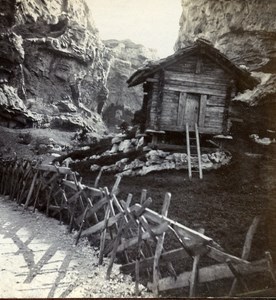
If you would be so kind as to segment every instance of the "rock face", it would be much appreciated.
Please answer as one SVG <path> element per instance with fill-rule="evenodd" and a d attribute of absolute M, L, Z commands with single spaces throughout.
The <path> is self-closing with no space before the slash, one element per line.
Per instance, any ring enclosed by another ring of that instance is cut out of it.
<path fill-rule="evenodd" d="M 109 91 L 109 95 L 103 110 L 103 117 L 108 127 L 112 130 L 115 126 L 120 124 L 124 121 L 129 123 L 133 117 L 134 111 L 141 109 L 143 91 L 141 86 L 130 88 L 127 87 L 126 81 L 133 72 L 140 67 L 148 60 L 153 60 L 157 59 L 157 54 L 156 50 L 146 48 L 140 44 L 136 44 L 129 40 L 117 41 L 119 40 L 107 40 L 103 42 L 108 49 L 109 49 L 111 58 L 110 67 L 107 83 L 107 87 Z"/>
<path fill-rule="evenodd" d="M 246 65 L 251 70 L 255 70 L 276 73 L 276 24 L 275 20 L 276 10 L 276 1 L 272 0 L 246 0 L 248 1 L 240 0 L 182 0 L 183 13 L 180 19 L 180 24 L 179 37 L 175 46 L 175 50 L 188 45 L 196 38 L 201 37 L 211 41 L 218 49 L 239 65 Z"/>
<path fill-rule="evenodd" d="M 81 127 L 87 127 L 91 130 L 104 130 L 104 125 L 100 116 L 104 104 L 107 98 L 106 79 L 109 66 L 109 55 L 99 37 L 88 8 L 84 0 L 54 0 L 50 1 L 38 0 L 19 1 L 11 0 L 0 0 L 0 11 L 1 15 L 0 24 L 0 87 L 4 84 L 15 88 L 17 93 L 29 110 L 38 114 L 41 120 L 45 117 L 49 123 L 54 120 L 52 125 L 67 128 L 69 122 L 74 129 Z"/>

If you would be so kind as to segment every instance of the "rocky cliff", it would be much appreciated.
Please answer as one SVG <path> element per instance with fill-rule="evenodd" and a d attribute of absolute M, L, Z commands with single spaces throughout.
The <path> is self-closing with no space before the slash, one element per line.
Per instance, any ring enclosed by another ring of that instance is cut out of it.
<path fill-rule="evenodd" d="M 236 63 L 240 65 L 246 65 L 251 70 L 255 70 L 269 72 L 276 72 L 276 24 L 275 20 L 276 10 L 276 1 L 274 0 L 213 0 L 182 0 L 183 13 L 180 19 L 180 24 L 179 37 L 175 45 L 176 50 L 182 47 L 189 45 L 196 38 L 201 37 L 211 41 L 214 45 Z"/>
<path fill-rule="evenodd" d="M 109 54 L 99 37 L 88 8 L 84 0 L 27 0 L 23 1 L 13 0 L 0 0 L 0 88 L 0 93 L 4 93 L 3 85 L 13 87 L 29 111 L 36 113 L 35 117 L 53 127 L 62 127 L 73 130 L 82 127 L 87 127 L 91 130 L 104 130 L 104 125 L 100 115 L 108 93 L 106 86 L 107 71 L 109 67 Z"/>
<path fill-rule="evenodd" d="M 146 48 L 140 44 L 136 44 L 129 40 L 117 41 L 119 40 L 106 40 L 104 43 L 106 47 L 110 52 L 110 68 L 107 83 L 107 87 L 109 91 L 109 95 L 103 110 L 103 117 L 105 122 L 110 129 L 114 129 L 114 126 L 121 124 L 123 120 L 129 123 L 133 117 L 134 112 L 142 107 L 143 91 L 142 86 L 132 87 L 134 88 L 128 88 L 126 82 L 130 75 L 140 67 L 148 60 L 153 60 L 157 59 L 157 54 L 156 50 Z"/>

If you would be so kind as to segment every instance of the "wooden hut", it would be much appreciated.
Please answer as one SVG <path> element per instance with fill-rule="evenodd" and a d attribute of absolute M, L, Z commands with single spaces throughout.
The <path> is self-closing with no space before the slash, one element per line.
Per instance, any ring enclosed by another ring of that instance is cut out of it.
<path fill-rule="evenodd" d="M 190 132 L 194 132 L 196 123 L 200 134 L 216 135 L 229 134 L 229 110 L 231 103 L 231 99 L 240 91 L 247 89 L 252 89 L 258 82 L 255 78 L 251 77 L 249 72 L 237 66 L 211 44 L 207 40 L 199 39 L 191 46 L 181 49 L 174 54 L 164 59 L 149 64 L 142 68 L 137 70 L 127 81 L 129 87 L 135 86 L 139 84 L 143 84 L 144 92 L 143 104 L 140 113 L 141 124 L 145 131 L 158 136 L 158 133 L 185 133 L 187 127 Z"/>

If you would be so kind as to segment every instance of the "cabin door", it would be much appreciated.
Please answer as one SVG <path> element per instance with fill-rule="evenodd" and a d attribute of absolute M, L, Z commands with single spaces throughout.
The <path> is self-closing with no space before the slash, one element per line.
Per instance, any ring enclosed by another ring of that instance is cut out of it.
<path fill-rule="evenodd" d="M 184 119 L 185 120 L 184 122 L 189 124 L 189 127 L 190 129 L 194 129 L 194 125 L 199 122 L 199 113 L 200 97 L 201 95 L 199 94 L 187 93 L 186 99 L 186 103 Z"/>

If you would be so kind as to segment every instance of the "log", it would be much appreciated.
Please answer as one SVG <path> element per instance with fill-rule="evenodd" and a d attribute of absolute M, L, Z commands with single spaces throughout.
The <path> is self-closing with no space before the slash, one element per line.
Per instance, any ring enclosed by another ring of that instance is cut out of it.
<path fill-rule="evenodd" d="M 26 201 L 24 205 L 24 209 L 27 209 L 28 206 L 32 195 L 35 183 L 38 175 L 38 171 L 37 171 L 34 176 L 32 181 L 31 185 Z"/>
<path fill-rule="evenodd" d="M 163 264 L 167 262 L 189 258 L 190 257 L 186 252 L 184 249 L 180 248 L 178 249 L 172 250 L 161 254 L 159 262 L 159 264 Z M 140 270 L 142 270 L 148 268 L 152 268 L 153 263 L 154 259 L 154 256 L 151 256 L 140 261 Z M 135 262 L 133 262 L 121 266 L 120 268 L 121 272 L 127 273 L 131 273 L 135 271 Z"/>
<path fill-rule="evenodd" d="M 102 173 L 104 169 L 103 167 L 102 167 L 99 172 L 95 180 L 94 187 L 97 188 L 99 184 L 99 181 L 101 177 Z"/>
<path fill-rule="evenodd" d="M 135 292 L 136 298 L 139 294 L 139 284 L 140 270 L 139 263 L 140 265 L 141 255 L 141 251 L 142 233 L 141 222 L 139 219 L 138 230 L 138 239 L 137 250 L 135 266 Z M 146 189 L 143 189 L 141 195 L 140 203 L 142 206 L 145 201 L 146 201 L 147 191 Z"/>
<path fill-rule="evenodd" d="M 168 218 L 169 217 L 163 217 L 162 219 L 162 216 L 156 212 L 148 208 L 146 208 L 144 214 L 143 214 L 146 218 L 147 219 L 155 223 L 159 224 L 165 221 L 173 228 L 178 229 L 179 233 L 186 239 L 196 243 L 201 242 L 205 244 L 212 244 L 213 242 L 212 238 L 210 238 L 200 233 L 181 224 Z M 137 210 L 141 205 L 136 203 L 133 207 L 134 210 Z"/>
<path fill-rule="evenodd" d="M 249 261 L 237 257 L 224 252 L 211 246 L 207 245 L 207 247 L 208 251 L 207 256 L 217 261 L 218 262 L 225 263 L 228 259 L 232 262 L 235 263 L 239 263 L 248 264 L 251 262 L 247 262 Z"/>
<path fill-rule="evenodd" d="M 251 249 L 251 248 L 253 237 L 255 233 L 260 220 L 260 216 L 258 216 L 254 218 L 252 223 L 246 235 L 246 237 L 242 253 L 242 259 L 247 260 L 249 256 Z M 237 279 L 235 278 L 232 284 L 229 294 L 229 296 L 233 296 L 235 293 L 237 283 Z"/>
<path fill-rule="evenodd" d="M 71 174 L 73 173 L 70 168 L 63 167 L 59 167 L 52 165 L 48 165 L 42 164 L 33 168 L 39 170 L 43 171 L 52 172 L 58 173 L 63 175 L 67 174 Z"/>
<path fill-rule="evenodd" d="M 153 285 L 152 290 L 155 296 L 158 296 L 159 290 L 158 292 L 159 272 L 159 260 L 162 253 L 165 235 L 165 231 L 158 239 L 156 247 L 154 260 L 153 265 Z M 163 220 L 163 217 L 167 217 L 171 198 L 171 194 L 170 193 L 166 193 L 162 208 L 161 217 Z"/>
<path fill-rule="evenodd" d="M 230 260 L 227 260 L 227 264 L 229 268 L 233 274 L 237 282 L 241 284 L 245 289 L 248 293 L 249 290 L 246 283 L 243 278 L 239 271 L 236 269 Z"/>
<path fill-rule="evenodd" d="M 86 190 L 92 193 L 92 196 L 101 196 L 102 194 L 101 190 L 93 187 L 90 187 L 82 184 L 80 185 L 82 189 L 86 191 Z M 63 185 L 68 187 L 74 190 L 75 191 L 79 190 L 78 189 L 78 187 L 76 186 L 74 181 L 71 181 L 63 179 L 62 183 Z"/>
<path fill-rule="evenodd" d="M 103 228 L 103 230 L 101 234 L 100 243 L 99 263 L 99 265 L 102 265 L 103 261 L 103 254 L 105 243 L 106 235 L 106 231 L 109 219 L 110 213 L 110 205 L 107 205 L 107 207 L 105 213 Z"/>
<path fill-rule="evenodd" d="M 121 252 L 128 248 L 137 244 L 138 242 L 138 237 L 134 237 L 134 238 L 124 241 L 118 248 L 118 252 Z M 156 235 L 160 235 L 164 233 L 164 232 L 168 230 L 168 224 L 169 223 L 165 222 L 161 224 L 153 228 L 152 227 L 152 232 Z M 142 240 L 146 240 L 150 238 L 151 238 L 151 236 L 149 232 L 143 232 L 142 235 Z"/>
<path fill-rule="evenodd" d="M 122 217 L 120 220 L 120 222 L 118 232 L 114 242 L 113 248 L 109 262 L 109 264 L 107 270 L 106 279 L 109 280 L 110 278 L 111 273 L 114 261 L 116 256 L 117 250 L 118 247 L 122 236 L 125 223 L 125 221 Z"/>
<path fill-rule="evenodd" d="M 198 280 L 198 268 L 200 257 L 201 257 L 200 254 L 198 254 L 194 256 L 193 265 L 191 274 L 190 283 L 189 297 L 195 297 L 196 295 L 196 291 Z M 199 232 L 204 234 L 204 229 L 201 228 L 199 231 Z"/>
<path fill-rule="evenodd" d="M 199 283 L 204 283 L 222 279 L 227 278 L 233 278 L 234 276 L 226 263 L 222 264 L 214 265 L 199 269 L 198 280 Z M 189 286 L 190 272 L 184 272 L 177 277 L 177 280 L 171 277 L 164 278 L 159 280 L 159 284 L 158 287 L 159 291 L 163 291 L 173 289 L 185 287 Z M 239 273 L 244 275 L 249 274 L 263 272 L 267 270 L 267 266 L 266 259 L 255 261 L 249 264 L 237 264 L 236 268 Z M 152 289 L 152 283 L 148 283 L 148 288 Z"/>
<path fill-rule="evenodd" d="M 276 283 L 276 277 L 274 269 L 272 257 L 270 253 L 271 252 L 266 251 L 268 252 L 265 252 L 266 259 L 267 261 L 268 271 L 270 272 L 272 279 L 275 285 Z"/>
<path fill-rule="evenodd" d="M 100 209 L 106 204 L 108 203 L 108 201 L 106 197 L 103 198 L 95 204 L 90 207 L 86 215 L 87 220 L 88 219 Z M 76 218 L 76 223 L 79 224 L 81 223 L 81 221 L 83 218 L 84 213 L 81 214 L 81 215 Z"/>

